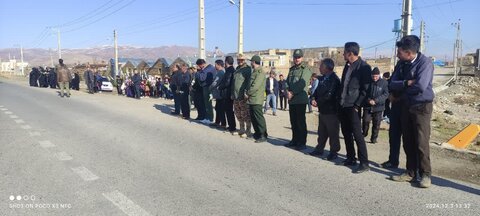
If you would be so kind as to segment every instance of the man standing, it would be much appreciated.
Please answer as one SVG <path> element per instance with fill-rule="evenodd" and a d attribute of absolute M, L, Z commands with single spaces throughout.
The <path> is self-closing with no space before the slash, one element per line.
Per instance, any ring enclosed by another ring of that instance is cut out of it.
<path fill-rule="evenodd" d="M 117 75 L 116 78 L 116 83 L 117 87 L 116 85 L 118 95 L 122 95 L 122 90 L 123 80 L 120 75 Z"/>
<path fill-rule="evenodd" d="M 377 140 L 381 122 L 382 120 L 382 115 L 385 108 L 385 102 L 389 94 L 387 81 L 383 79 L 380 79 L 380 71 L 376 66 L 372 71 L 372 81 L 369 86 L 367 90 L 367 99 L 364 103 L 363 110 L 362 125 L 362 129 L 364 137 L 368 137 L 368 132 L 370 125 L 370 121 L 373 120 L 372 133 L 370 141 L 373 144 L 377 143 Z"/>
<path fill-rule="evenodd" d="M 429 141 L 431 129 L 430 124 L 433 106 L 434 95 L 432 84 L 434 68 L 431 59 L 419 52 L 420 40 L 416 35 L 409 35 L 402 38 L 396 45 L 398 49 L 397 56 L 400 60 L 396 65 L 390 86 L 392 90 L 402 92 L 400 97 L 402 110 L 401 121 L 403 136 L 403 142 L 406 155 L 406 172 L 397 176 L 392 176 L 392 180 L 401 182 L 414 180 L 418 171 L 420 178 L 419 187 L 426 188 L 431 186 L 431 171 L 429 147 Z"/>
<path fill-rule="evenodd" d="M 305 114 L 306 110 L 306 106 L 308 103 L 308 89 L 310 77 L 312 76 L 312 72 L 308 66 L 303 60 L 303 51 L 300 49 L 295 49 L 293 55 L 293 59 L 294 65 L 289 70 L 286 83 L 287 85 L 287 96 L 289 103 L 289 113 L 292 132 L 292 140 L 285 147 L 292 147 L 297 150 L 302 150 L 306 148 L 307 132 L 306 118 Z"/>
<path fill-rule="evenodd" d="M 234 114 L 233 105 L 233 101 L 231 97 L 232 92 L 233 80 L 233 75 L 235 71 L 234 67 L 233 66 L 234 61 L 232 56 L 227 56 L 225 59 L 225 73 L 220 83 L 218 88 L 220 92 L 220 94 L 224 101 L 223 105 L 225 105 L 223 109 L 226 115 L 226 119 L 228 124 L 228 131 L 232 134 L 236 132 L 236 122 Z"/>
<path fill-rule="evenodd" d="M 361 59 L 359 55 L 360 48 L 357 42 L 346 42 L 343 55 L 346 62 L 342 75 L 341 82 L 340 113 L 341 128 L 346 147 L 347 157 L 343 164 L 346 166 L 352 166 L 356 165 L 355 149 L 354 144 L 354 139 L 357 145 L 360 164 L 355 170 L 356 173 L 362 173 L 370 170 L 366 144 L 362 132 L 361 123 L 359 113 L 362 104 L 366 97 L 366 92 L 371 80 L 371 66 Z"/>
<path fill-rule="evenodd" d="M 189 93 L 191 81 L 191 76 L 187 69 L 187 65 L 182 63 L 181 68 L 181 80 L 179 89 L 180 97 L 181 110 L 183 119 L 190 119 L 190 112 Z"/>
<path fill-rule="evenodd" d="M 62 97 L 67 96 L 65 97 L 70 97 L 70 92 L 69 83 L 72 79 L 72 77 L 70 71 L 67 66 L 63 63 L 63 59 L 59 59 L 59 65 L 56 65 L 55 72 L 56 70 L 57 76 L 57 81 L 60 87 L 60 96 Z M 66 89 L 67 93 L 65 96 L 64 92 L 64 89 Z"/>
<path fill-rule="evenodd" d="M 389 124 L 389 132 L 388 130 L 389 138 L 389 159 L 385 162 L 381 164 L 382 167 L 389 169 L 394 168 L 398 168 L 400 151 L 402 136 L 402 128 L 401 124 L 402 112 L 402 104 L 399 98 L 402 94 L 402 90 L 393 91 L 390 85 L 392 79 L 388 79 L 390 96 L 387 103 L 390 103 L 390 108 L 386 116 L 388 120 Z M 387 113 L 387 107 L 385 111 Z M 399 72 L 399 70 L 396 71 Z"/>
<path fill-rule="evenodd" d="M 314 151 L 309 154 L 313 156 L 323 156 L 327 139 L 329 140 L 330 148 L 330 152 L 326 159 L 330 161 L 335 160 L 340 149 L 339 132 L 340 123 L 338 117 L 338 98 L 340 90 L 340 80 L 333 70 L 334 70 L 334 60 L 327 58 L 322 60 L 319 69 L 322 76 L 318 79 L 319 83 L 316 89 L 312 94 L 312 104 L 314 107 L 318 107 L 319 113 L 319 117 L 318 134 L 317 145 Z"/>
<path fill-rule="evenodd" d="M 94 93 L 94 86 L 95 78 L 94 74 L 90 68 L 89 64 L 88 66 L 87 64 L 87 68 L 85 72 L 84 73 L 84 78 L 86 86 L 87 86 L 88 90 L 89 93 L 92 94 Z"/>
<path fill-rule="evenodd" d="M 180 113 L 181 106 L 180 97 L 180 92 L 181 80 L 182 76 L 181 71 L 180 72 L 177 64 L 173 64 L 170 69 L 172 74 L 171 78 L 170 87 L 173 95 L 174 103 L 174 111 L 171 112 L 172 115 L 179 115 Z"/>
<path fill-rule="evenodd" d="M 279 87 L 279 92 L 280 106 L 280 110 L 286 110 L 287 108 L 287 97 L 286 82 L 284 79 L 284 78 L 283 74 L 280 74 L 279 77 L 278 85 Z"/>
<path fill-rule="evenodd" d="M 255 133 L 253 135 L 256 143 L 266 142 L 268 137 L 265 119 L 263 115 L 262 108 L 263 103 L 265 99 L 264 92 L 265 87 L 266 83 L 266 78 L 264 73 L 260 64 L 261 59 L 257 54 L 251 58 L 251 65 L 253 69 L 248 85 L 245 97 L 246 97 L 249 108 L 251 119 L 252 124 L 254 128 Z"/>
<path fill-rule="evenodd" d="M 248 81 L 250 80 L 251 72 L 251 67 L 246 64 L 244 54 L 238 54 L 237 61 L 238 65 L 234 74 L 234 83 L 232 87 L 232 98 L 234 101 L 234 110 L 240 125 L 240 128 L 238 134 L 244 138 L 251 135 L 251 120 L 249 110 L 245 96 L 246 89 L 248 85 Z"/>
<path fill-rule="evenodd" d="M 141 94 L 140 91 L 140 87 L 142 80 L 142 79 L 138 71 L 135 71 L 135 73 L 132 78 L 133 85 L 134 87 L 135 97 L 136 99 L 140 99 Z"/>
<path fill-rule="evenodd" d="M 210 85 L 210 90 L 214 99 L 215 99 L 215 122 L 210 126 L 217 127 L 221 127 L 222 129 L 226 129 L 226 120 L 224 106 L 224 99 L 220 93 L 219 87 L 221 80 L 222 80 L 225 73 L 224 70 L 224 64 L 223 60 L 216 60 L 215 63 L 216 74 L 213 82 L 211 86 Z"/>
<path fill-rule="evenodd" d="M 278 81 L 277 81 L 275 77 L 276 75 L 274 71 L 272 70 L 269 75 L 269 77 L 266 81 L 265 92 L 267 96 L 265 103 L 264 112 L 265 114 L 268 109 L 271 102 L 272 106 L 272 111 L 274 116 L 276 116 L 276 112 L 277 106 L 276 101 L 277 103 L 277 97 L 279 93 Z"/>
<path fill-rule="evenodd" d="M 213 123 L 213 110 L 212 103 L 210 97 L 211 92 L 210 91 L 210 87 L 213 82 L 214 77 L 215 73 L 215 68 L 210 64 L 207 65 L 206 61 L 203 59 L 197 59 L 196 64 L 199 68 L 200 69 L 198 73 L 199 75 L 200 80 L 200 84 L 202 88 L 204 106 L 205 110 L 205 117 L 204 121 L 201 122 L 208 125 L 212 123 Z"/>

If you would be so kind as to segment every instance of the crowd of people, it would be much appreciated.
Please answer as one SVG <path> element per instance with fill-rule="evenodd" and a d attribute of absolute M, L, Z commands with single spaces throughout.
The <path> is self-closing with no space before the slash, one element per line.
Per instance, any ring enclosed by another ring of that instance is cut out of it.
<path fill-rule="evenodd" d="M 391 76 L 387 71 L 382 77 L 379 68 L 373 68 L 359 56 L 360 46 L 355 42 L 346 42 L 343 55 L 346 62 L 341 78 L 334 72 L 335 64 L 331 58 L 323 58 L 319 67 L 320 74 L 314 74 L 303 58 L 303 51 L 297 48 L 293 53 L 293 64 L 285 79 L 281 73 L 278 81 L 275 70 L 265 73 L 261 64 L 261 57 L 256 55 L 248 59 L 241 53 L 236 56 L 238 66 L 234 67 L 234 57 L 228 56 L 223 60 L 216 60 L 213 66 L 202 59 L 197 59 L 195 68 L 184 64 L 171 65 L 171 77 L 155 78 L 143 78 L 138 72 L 124 80 L 120 77 L 116 77 L 117 90 L 119 95 L 140 99 L 142 97 L 161 97 L 173 100 L 174 104 L 171 114 L 187 120 L 194 120 L 244 138 L 249 137 L 260 143 L 268 141 L 267 126 L 264 115 L 271 107 L 273 117 L 277 112 L 277 100 L 281 110 L 288 110 L 292 135 L 287 147 L 299 150 L 306 150 L 307 136 L 306 112 L 312 112 L 314 107 L 318 108 L 317 146 L 309 155 L 323 157 L 328 140 L 330 149 L 326 159 L 330 161 L 336 160 L 341 147 L 339 136 L 340 130 L 343 136 L 347 156 L 343 161 L 343 165 L 353 167 L 355 173 L 362 173 L 370 170 L 366 141 L 368 137 L 371 123 L 370 143 L 377 143 L 381 120 L 388 119 L 389 125 L 389 159 L 380 165 L 387 169 L 398 168 L 401 142 L 406 155 L 406 172 L 391 177 L 392 181 L 405 182 L 416 181 L 421 188 L 428 188 L 431 184 L 431 171 L 429 151 L 430 123 L 434 94 L 432 89 L 433 65 L 430 59 L 419 52 L 420 40 L 415 34 L 404 37 L 396 43 L 398 62 Z M 87 70 L 85 78 L 89 91 L 93 91 L 94 71 Z M 68 81 L 61 79 L 62 62 L 56 67 L 58 86 L 68 86 Z M 195 119 L 191 119 L 191 110 L 196 110 L 197 114 Z M 32 71 L 35 77 L 38 72 Z"/>

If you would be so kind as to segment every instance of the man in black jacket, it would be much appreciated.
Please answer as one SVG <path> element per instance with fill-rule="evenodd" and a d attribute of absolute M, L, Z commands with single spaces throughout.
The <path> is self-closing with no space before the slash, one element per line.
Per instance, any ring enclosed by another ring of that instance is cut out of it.
<path fill-rule="evenodd" d="M 340 104 L 340 117 L 342 134 L 343 134 L 346 147 L 347 158 L 344 162 L 344 166 L 352 166 L 356 165 L 354 139 L 358 148 L 359 166 L 355 169 L 355 173 L 362 173 L 369 170 L 369 165 L 367 149 L 362 132 L 359 113 L 362 103 L 366 97 L 366 92 L 370 82 L 371 82 L 371 66 L 361 59 L 359 55 L 360 48 L 357 42 L 346 42 L 343 55 L 346 62 L 342 75 L 341 83 Z"/>
<path fill-rule="evenodd" d="M 236 122 L 233 107 L 233 101 L 231 97 L 231 94 L 233 82 L 233 75 L 235 71 L 235 70 L 234 66 L 233 68 L 234 60 L 232 56 L 227 56 L 225 59 L 225 73 L 222 79 L 221 80 L 218 88 L 220 92 L 221 97 L 224 98 L 224 103 L 223 103 L 227 121 L 228 125 L 228 131 L 232 134 L 236 132 Z"/>
<path fill-rule="evenodd" d="M 333 70 L 334 68 L 334 60 L 327 58 L 322 60 L 319 70 L 323 77 L 318 78 L 318 85 L 316 89 L 312 94 L 312 105 L 319 108 L 319 117 L 318 134 L 317 145 L 314 151 L 309 154 L 313 156 L 322 156 L 323 154 L 327 139 L 329 139 L 330 148 L 330 152 L 326 159 L 330 161 L 337 158 L 337 154 L 340 149 L 339 132 L 340 123 L 338 117 L 338 94 L 340 90 L 340 80 Z"/>
<path fill-rule="evenodd" d="M 280 73 L 279 78 L 278 85 L 279 91 L 280 109 L 282 110 L 286 110 L 288 105 L 287 100 L 286 80 L 285 80 L 283 75 L 281 74 Z"/>
<path fill-rule="evenodd" d="M 380 71 L 376 66 L 372 71 L 372 81 L 369 86 L 367 90 L 367 99 L 364 103 L 363 109 L 362 126 L 363 136 L 367 138 L 371 120 L 373 120 L 372 133 L 370 140 L 370 142 L 374 144 L 377 143 L 377 140 L 381 122 L 382 120 L 382 113 L 385 109 L 385 102 L 389 95 L 388 87 L 388 83 L 385 79 L 380 79 Z"/>

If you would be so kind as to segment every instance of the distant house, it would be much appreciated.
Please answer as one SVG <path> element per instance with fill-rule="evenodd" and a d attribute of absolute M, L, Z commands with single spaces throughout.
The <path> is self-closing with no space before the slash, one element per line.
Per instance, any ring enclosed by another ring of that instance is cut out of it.
<path fill-rule="evenodd" d="M 156 76 L 154 75 L 164 76 L 169 74 L 169 65 L 166 59 L 164 58 L 158 58 L 151 66 L 147 71 L 147 74 L 149 75 Z"/>
<path fill-rule="evenodd" d="M 147 72 L 149 70 L 150 66 L 146 61 L 142 60 L 141 62 L 140 60 L 140 64 L 139 62 L 136 68 L 137 70 L 138 71 L 143 74 Z"/>

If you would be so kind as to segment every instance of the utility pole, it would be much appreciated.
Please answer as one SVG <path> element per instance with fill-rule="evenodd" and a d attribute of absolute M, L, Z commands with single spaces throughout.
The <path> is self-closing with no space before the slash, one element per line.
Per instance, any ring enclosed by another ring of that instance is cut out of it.
<path fill-rule="evenodd" d="M 119 75 L 118 66 L 118 51 L 117 34 L 115 29 L 114 31 L 114 59 L 115 57 L 114 62 L 115 66 L 114 68 L 114 72 L 115 76 L 118 75 Z"/>
<path fill-rule="evenodd" d="M 238 44 L 238 52 L 239 54 L 243 54 L 243 0 L 239 0 L 239 21 Z"/>
<path fill-rule="evenodd" d="M 24 70 L 24 58 L 23 51 L 23 47 L 24 46 L 20 45 L 21 62 L 22 66 L 21 67 L 21 71 L 23 76 L 25 75 Z"/>
<path fill-rule="evenodd" d="M 420 52 L 423 53 L 424 53 L 425 47 L 425 23 L 422 19 L 420 26 Z"/>
<path fill-rule="evenodd" d="M 57 29 L 57 35 L 58 51 L 59 59 L 60 59 L 62 58 L 61 53 L 61 40 L 60 33 L 60 29 Z"/>
<path fill-rule="evenodd" d="M 459 71 L 458 69 L 459 67 L 461 72 L 461 62 L 459 65 L 460 55 L 460 48 L 461 44 L 460 33 L 460 20 L 459 18 L 458 22 L 451 24 L 454 25 L 456 27 L 457 31 L 457 35 L 456 40 L 454 46 L 453 56 L 454 72 L 454 78 L 456 81 Z"/>
<path fill-rule="evenodd" d="M 411 34 L 412 24 L 411 15 L 412 17 L 412 0 L 403 0 L 402 15 L 402 37 L 406 36 Z"/>
<path fill-rule="evenodd" d="M 50 48 L 49 47 L 49 51 L 51 63 L 51 64 L 52 69 L 54 67 L 53 56 Z"/>
<path fill-rule="evenodd" d="M 199 58 L 204 59 L 205 59 L 206 55 L 205 50 L 205 15 L 204 0 L 199 0 Z"/>

